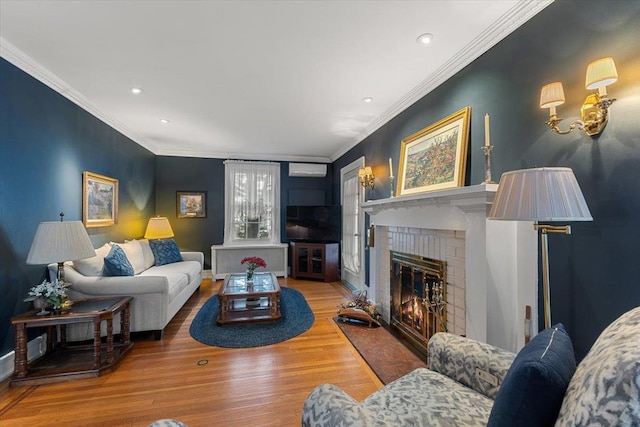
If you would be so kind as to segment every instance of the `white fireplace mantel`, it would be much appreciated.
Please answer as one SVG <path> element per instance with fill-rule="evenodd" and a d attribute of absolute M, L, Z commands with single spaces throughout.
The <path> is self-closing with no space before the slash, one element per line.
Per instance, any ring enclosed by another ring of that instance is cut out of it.
<path fill-rule="evenodd" d="M 537 246 L 536 235 L 531 222 L 488 221 L 487 216 L 497 190 L 498 184 L 481 184 L 471 186 L 365 202 L 360 207 L 370 215 L 370 221 L 376 228 L 376 246 L 370 249 L 370 298 L 382 305 L 383 315 L 389 321 L 389 250 L 393 248 L 393 242 L 387 242 L 389 227 L 398 227 L 419 233 L 421 229 L 463 231 L 465 236 L 466 336 L 490 343 L 515 352 L 524 345 L 524 319 L 525 305 L 531 305 L 534 320 L 537 314 Z"/>

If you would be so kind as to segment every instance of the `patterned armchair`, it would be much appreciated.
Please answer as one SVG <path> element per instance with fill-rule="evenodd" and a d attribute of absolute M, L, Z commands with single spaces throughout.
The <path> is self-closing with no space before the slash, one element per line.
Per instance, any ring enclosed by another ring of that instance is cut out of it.
<path fill-rule="evenodd" d="M 317 426 L 333 427 L 342 426 L 486 426 L 497 391 L 514 358 L 514 354 L 490 345 L 447 333 L 438 333 L 431 338 L 428 345 L 429 356 L 428 369 L 420 368 L 388 384 L 359 403 L 336 386 L 328 384 L 319 385 L 306 399 L 303 410 L 302 425 L 306 427 Z"/>
<path fill-rule="evenodd" d="M 429 369 L 420 368 L 388 384 L 359 403 L 336 386 L 324 384 L 313 390 L 304 403 L 302 421 L 303 427 L 431 426 L 554 426 L 558 427 L 605 426 L 640 426 L 640 307 L 636 307 L 616 320 L 603 331 L 587 355 L 576 368 L 571 342 L 562 325 L 558 324 L 540 333 L 516 355 L 486 344 L 445 333 L 435 334 L 429 342 Z"/>

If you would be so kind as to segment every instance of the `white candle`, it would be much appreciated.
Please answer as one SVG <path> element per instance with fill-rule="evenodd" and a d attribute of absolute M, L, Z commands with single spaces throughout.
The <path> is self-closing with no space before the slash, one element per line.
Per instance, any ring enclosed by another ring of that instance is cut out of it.
<path fill-rule="evenodd" d="M 393 173 L 392 158 L 389 158 L 389 169 L 390 177 L 393 177 L 394 176 Z"/>
<path fill-rule="evenodd" d="M 487 113 L 485 116 L 485 146 L 490 146 L 490 131 L 489 116 Z"/>

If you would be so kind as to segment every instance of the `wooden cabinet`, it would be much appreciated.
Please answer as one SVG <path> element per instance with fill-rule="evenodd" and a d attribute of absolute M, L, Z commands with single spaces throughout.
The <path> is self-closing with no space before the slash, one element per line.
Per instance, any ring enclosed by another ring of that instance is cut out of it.
<path fill-rule="evenodd" d="M 338 269 L 339 251 L 339 243 L 316 243 L 290 242 L 291 252 L 290 256 L 291 262 L 291 274 L 293 278 L 298 278 L 319 279 L 325 282 L 339 281 Z"/>

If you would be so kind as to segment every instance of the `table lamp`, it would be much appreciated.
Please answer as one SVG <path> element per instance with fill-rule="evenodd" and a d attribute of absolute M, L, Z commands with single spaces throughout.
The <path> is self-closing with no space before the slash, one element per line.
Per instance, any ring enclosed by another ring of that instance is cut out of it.
<path fill-rule="evenodd" d="M 48 264 L 54 262 L 58 263 L 57 280 L 64 281 L 64 262 L 92 257 L 96 255 L 95 251 L 84 226 L 81 221 L 63 221 L 64 213 L 60 213 L 60 221 L 47 222 L 43 222 L 39 224 L 26 261 L 27 264 Z"/>
<path fill-rule="evenodd" d="M 170 224 L 167 218 L 158 216 L 150 218 L 143 238 L 150 239 L 161 239 L 170 238 L 174 236 L 174 234 Z"/>

